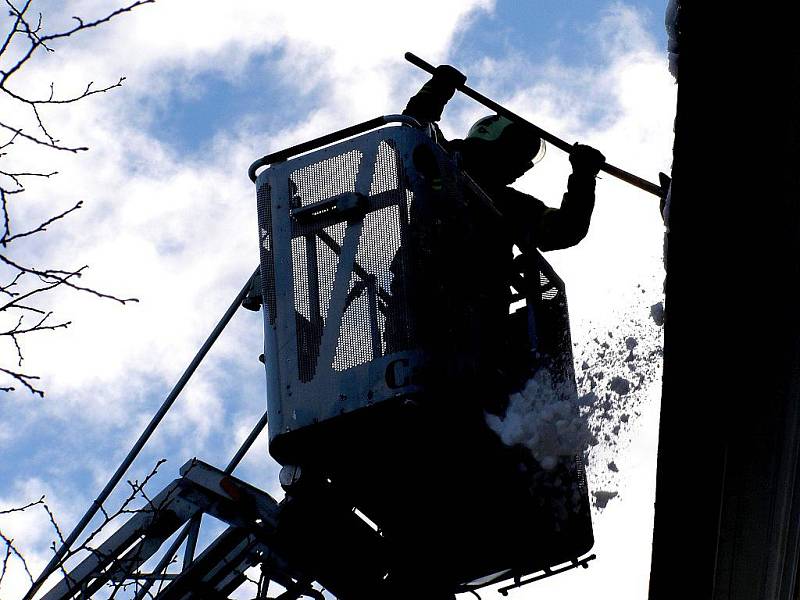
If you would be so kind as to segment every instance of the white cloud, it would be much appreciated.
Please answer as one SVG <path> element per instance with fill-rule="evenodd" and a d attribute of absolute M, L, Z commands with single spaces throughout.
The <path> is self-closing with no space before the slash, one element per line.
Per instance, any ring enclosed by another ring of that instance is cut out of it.
<path fill-rule="evenodd" d="M 51 298 L 57 313 L 74 322 L 69 331 L 48 335 L 27 345 L 26 370 L 42 374 L 47 399 L 2 408 L 18 422 L 17 432 L 0 429 L 0 443 L 36 443 L 36 420 L 49 418 L 63 424 L 63 437 L 112 438 L 113 454 L 89 460 L 78 456 L 96 480 L 73 501 L 80 511 L 137 435 L 257 263 L 255 200 L 245 169 L 258 155 L 382 113 L 398 112 L 425 76 L 403 64 L 402 53 L 408 49 L 435 63 L 450 60 L 453 41 L 469 19 L 494 9 L 491 1 L 389 4 L 353 0 L 348 2 L 237 3 L 235 10 L 210 1 L 164 1 L 142 8 L 78 39 L 35 63 L 48 77 L 29 69 L 26 85 L 45 86 L 52 75 L 62 90 L 78 89 L 89 80 L 113 82 L 122 74 L 129 76 L 124 88 L 52 114 L 60 137 L 92 147 L 84 156 L 51 155 L 46 162 L 61 172 L 57 179 L 30 185 L 31 203 L 18 207 L 20 224 L 85 198 L 85 209 L 48 233 L 48 244 L 30 244 L 23 256 L 60 265 L 92 264 L 84 282 L 115 294 L 140 297 L 140 304 L 126 307 L 68 291 Z M 655 181 L 657 170 L 669 168 L 674 91 L 664 57 L 657 51 L 630 9 L 616 4 L 596 30 L 608 62 L 576 71 L 555 61 L 537 67 L 516 56 L 466 67 L 479 89 L 568 140 L 581 140 L 601 148 L 613 163 Z M 656 198 L 605 177 L 599 182 L 593 230 L 582 246 L 549 257 L 567 281 L 574 320 L 609 317 L 606 299 L 623 297 L 660 262 L 661 230 Z M 158 438 L 154 452 L 176 450 L 171 472 L 192 452 L 230 426 L 225 452 L 253 425 L 264 402 L 263 391 L 232 381 L 231 364 L 253 364 L 261 348 L 261 324 L 256 315 L 238 315 Z M 256 117 L 248 115 L 214 138 L 201 155 L 185 156 L 141 125 L 153 125 L 158 106 L 167 107 L 172 94 L 200 94 L 199 79 L 212 72 L 235 82 L 277 76 L 283 89 L 310 101 L 310 113 L 281 115 L 280 129 L 255 130 Z M 553 148 L 520 187 L 555 205 L 561 197 L 569 168 L 565 157 Z M 457 136 L 484 110 L 463 102 L 445 114 L 444 129 Z M 107 11 L 107 2 L 88 0 L 71 4 L 70 13 L 89 15 Z M 265 455 L 264 436 L 241 469 L 258 480 L 256 459 Z M 19 158 L 33 165 L 42 161 L 39 152 L 20 145 Z M 40 540 L 32 525 L 24 535 Z M 496 74 L 514 72 L 514 82 Z M 256 63 L 270 73 L 250 71 Z M 41 494 L 31 486 L 29 498 Z M 64 463 L 64 473 L 77 467 Z"/>
<path fill-rule="evenodd" d="M 32 247 L 30 257 L 78 266 L 91 257 L 87 283 L 103 282 L 102 288 L 123 296 L 136 295 L 142 303 L 125 308 L 72 294 L 58 295 L 59 312 L 75 320 L 71 334 L 54 336 L 30 346 L 28 369 L 46 372 L 51 390 L 85 386 L 87 371 L 101 381 L 113 381 L 132 370 L 173 377 L 212 324 L 208 316 L 220 314 L 255 265 L 255 213 L 251 186 L 244 176 L 247 164 L 266 148 L 256 141 L 267 133 L 233 130 L 218 137 L 217 153 L 187 161 L 149 134 L 130 126 L 143 98 L 159 97 L 197 74 L 222 70 L 231 77 L 244 77 L 248 58 L 278 50 L 278 66 L 288 82 L 301 89 L 313 82 L 330 90 L 309 120 L 292 115 L 299 125 L 271 137 L 271 146 L 301 139 L 395 108 L 387 96 L 392 72 L 398 69 L 406 42 L 434 57 L 441 56 L 466 13 L 492 7 L 486 0 L 473 3 L 446 2 L 426 7 L 430 18 L 418 23 L 413 5 L 398 11 L 376 3 L 296 3 L 289 7 L 250 2 L 228 11 L 215 2 L 166 2 L 141 8 L 96 31 L 87 32 L 41 64 L 60 79 L 72 82 L 93 79 L 112 81 L 121 71 L 130 76 L 125 88 L 62 112 L 54 118 L 62 137 L 90 145 L 92 151 L 77 158 L 62 155 L 49 157 L 62 173 L 55 181 L 30 186 L 29 197 L 46 194 L 50 204 L 67 205 L 68 199 L 87 198 L 86 207 L 51 236 L 48 245 Z M 81 15 L 97 15 L 108 9 L 107 3 L 83 2 L 69 9 Z M 29 214 L 23 207 L 19 218 L 33 222 L 41 213 Z M 111 387 L 106 392 L 117 398 L 131 393 Z M 70 350 L 78 339 L 81 351 Z"/>
<path fill-rule="evenodd" d="M 8 563 L 8 571 L 3 580 L 2 590 L 3 598 L 21 598 L 30 586 L 30 579 L 19 556 L 23 557 L 28 570 L 35 576 L 41 571 L 52 554 L 51 545 L 58 535 L 43 505 L 37 504 L 24 510 L 0 514 L 0 530 L 12 543 L 19 555 L 12 556 Z M 34 477 L 22 476 L 11 485 L 5 486 L 0 495 L 0 511 L 23 507 L 45 496 L 44 501 L 54 515 L 56 522 L 60 527 L 74 519 L 75 498 L 56 490 L 53 482 Z M 6 544 L 2 541 L 0 548 L 5 554 Z"/>

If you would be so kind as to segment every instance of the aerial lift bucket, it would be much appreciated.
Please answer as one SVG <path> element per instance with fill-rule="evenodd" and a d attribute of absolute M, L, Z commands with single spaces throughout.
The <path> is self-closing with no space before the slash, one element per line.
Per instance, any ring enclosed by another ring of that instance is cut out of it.
<path fill-rule="evenodd" d="M 387 545 L 387 578 L 435 581 L 454 593 L 525 575 L 567 563 L 577 565 L 594 544 L 584 466 L 579 456 L 563 457 L 554 469 L 543 469 L 523 447 L 507 448 L 486 424 L 486 412 L 502 413 L 509 393 L 518 390 L 538 368 L 548 368 L 562 383 L 576 390 L 564 285 L 544 259 L 534 251 L 518 269 L 516 310 L 487 322 L 487 296 L 480 283 L 492 278 L 491 266 L 480 260 L 483 229 L 503 225 L 491 202 L 437 143 L 432 130 L 400 115 L 377 119 L 260 159 L 249 170 L 257 188 L 261 284 L 264 319 L 270 454 L 283 465 L 282 482 L 290 495 L 312 494 L 324 488 L 333 490 L 377 528 Z"/>

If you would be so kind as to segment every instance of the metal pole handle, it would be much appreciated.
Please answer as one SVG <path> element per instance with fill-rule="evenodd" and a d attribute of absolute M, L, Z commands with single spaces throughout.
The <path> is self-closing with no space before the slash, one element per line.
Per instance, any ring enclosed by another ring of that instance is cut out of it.
<path fill-rule="evenodd" d="M 480 93 L 465 85 L 460 85 L 456 89 L 490 109 L 510 120 L 528 127 L 542 139 L 556 147 L 568 153 L 573 148 L 571 144 L 544 130 Z M 663 197 L 663 189 L 657 185 L 606 162 L 601 166 L 601 170 L 619 179 L 657 196 Z M 410 52 L 405 52 L 406 60 L 423 70 L 431 74 L 435 72 L 435 67 Z"/>

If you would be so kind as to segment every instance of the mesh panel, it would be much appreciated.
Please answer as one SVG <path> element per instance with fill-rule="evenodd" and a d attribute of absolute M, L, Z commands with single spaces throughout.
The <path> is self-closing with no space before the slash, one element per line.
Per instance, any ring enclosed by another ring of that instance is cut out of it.
<path fill-rule="evenodd" d="M 323 233 L 327 235 L 326 240 L 330 239 L 333 243 L 333 248 L 320 239 L 323 243 L 318 244 L 317 252 L 319 279 L 320 307 L 322 318 L 326 320 L 330 302 L 338 260 L 339 251 L 335 248 L 341 248 L 346 230 L 346 223 L 342 222 L 323 229 Z"/>
<path fill-rule="evenodd" d="M 403 186 L 402 167 L 392 140 L 383 140 L 378 145 L 369 188 L 370 195 L 383 207 L 365 215 L 353 271 L 350 275 L 347 298 L 332 368 L 340 371 L 364 363 L 407 344 L 410 328 L 406 307 L 404 262 L 401 251 L 412 196 Z M 330 225 L 330 220 L 317 226 L 313 223 L 298 228 L 292 241 L 292 269 L 294 281 L 294 303 L 298 344 L 298 360 L 301 380 L 308 381 L 314 377 L 323 331 L 328 318 L 333 288 L 347 226 L 345 221 Z M 373 166 L 364 162 L 362 150 L 352 150 L 293 171 L 289 176 L 293 207 L 303 207 L 355 190 L 359 169 Z M 402 337 L 406 344 L 396 343 Z"/>
<path fill-rule="evenodd" d="M 257 190 L 257 202 L 260 219 L 260 238 L 262 297 L 268 310 L 269 321 L 271 325 L 275 325 L 276 315 L 276 306 L 274 260 L 272 245 L 272 222 L 271 189 L 268 184 L 264 184 Z"/>
<path fill-rule="evenodd" d="M 338 255 L 344 236 L 346 223 L 339 223 L 292 239 L 292 261 L 299 375 L 301 381 L 309 381 L 314 377 L 325 321 L 330 303 L 338 259 Z M 359 151 L 355 150 L 306 166 L 290 174 L 290 187 L 292 194 L 292 206 L 306 206 L 346 192 L 355 192 L 356 178 L 363 154 Z"/>
<path fill-rule="evenodd" d="M 373 358 L 372 341 L 372 329 L 370 319 L 369 298 L 363 286 L 361 278 L 353 272 L 348 292 L 348 299 L 353 298 L 344 314 L 336 352 L 332 367 L 337 370 L 341 371 L 366 362 Z"/>
<path fill-rule="evenodd" d="M 364 226 L 356 260 L 369 274 L 375 276 L 379 285 L 384 289 L 388 290 L 392 277 L 390 266 L 395 254 L 400 246 L 400 229 L 399 212 L 397 206 L 392 206 L 370 213 L 365 217 Z"/>
<path fill-rule="evenodd" d="M 404 286 L 398 283 L 404 277 L 400 252 L 411 196 L 400 184 L 403 180 L 396 150 L 392 142 L 384 140 L 378 145 L 370 186 L 370 197 L 380 196 L 381 209 L 370 212 L 364 218 L 363 228 L 356 254 L 356 264 L 350 276 L 347 300 L 332 368 L 340 371 L 364 363 L 391 350 L 392 344 L 387 344 L 387 313 L 391 318 L 390 330 L 409 329 Z M 327 320 L 336 273 L 347 224 L 340 222 L 326 227 L 304 226 L 292 240 L 292 268 L 294 280 L 294 304 L 297 328 L 299 372 L 301 380 L 308 381 L 314 377 L 324 327 Z M 369 168 L 373 165 L 363 164 L 363 153 L 356 149 L 293 171 L 289 177 L 293 207 L 306 206 L 346 192 L 354 192 L 359 168 Z"/>
<path fill-rule="evenodd" d="M 308 286 L 308 267 L 306 251 L 306 237 L 298 237 L 291 240 L 292 248 L 293 270 L 295 309 L 299 314 L 307 318 L 311 318 L 309 293 Z"/>
<path fill-rule="evenodd" d="M 404 276 L 392 274 L 393 263 L 396 271 L 400 263 L 401 228 L 400 211 L 396 205 L 366 214 L 356 259 L 357 267 L 352 275 L 348 292 L 348 304 L 344 314 L 336 355 L 332 367 L 340 371 L 366 362 L 387 352 L 386 327 L 387 316 L 401 323 L 407 322 L 406 305 L 404 295 L 399 285 L 392 285 L 395 278 Z M 398 193 L 399 201 L 403 201 L 404 194 Z"/>
<path fill-rule="evenodd" d="M 346 153 L 307 166 L 293 172 L 290 177 L 294 190 L 293 202 L 295 206 L 305 206 L 347 192 L 354 192 L 357 172 L 362 158 L 362 153 L 356 149 Z"/>
<path fill-rule="evenodd" d="M 588 493 L 588 487 L 587 483 L 585 466 L 583 460 L 580 455 L 576 455 L 575 460 L 576 478 L 580 491 L 584 493 L 584 494 Z"/>
<path fill-rule="evenodd" d="M 543 300 L 552 300 L 558 296 L 558 289 L 544 274 L 540 272 L 540 286 L 541 296 Z"/>
<path fill-rule="evenodd" d="M 396 155 L 396 151 L 387 140 L 380 142 L 377 153 L 374 173 L 369 195 L 374 195 L 384 192 L 398 189 L 398 167 Z"/>
<path fill-rule="evenodd" d="M 309 381 L 314 375 L 324 327 L 330 304 L 339 257 L 339 250 L 346 226 L 344 222 L 321 229 L 318 233 L 311 233 L 292 239 L 295 314 L 297 330 L 299 374 L 301 381 Z"/>

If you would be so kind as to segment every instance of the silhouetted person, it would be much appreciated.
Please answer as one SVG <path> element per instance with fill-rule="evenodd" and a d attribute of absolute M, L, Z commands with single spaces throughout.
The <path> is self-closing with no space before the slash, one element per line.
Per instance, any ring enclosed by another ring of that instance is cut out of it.
<path fill-rule="evenodd" d="M 509 381 L 502 381 L 516 352 L 509 344 L 508 310 L 511 299 L 510 285 L 519 271 L 514 262 L 512 249 L 515 244 L 522 253 L 521 263 L 531 250 L 555 250 L 574 246 L 587 235 L 594 206 L 595 178 L 606 159 L 600 152 L 586 145 L 574 144 L 569 157 L 573 169 L 560 208 L 550 208 L 536 198 L 509 186 L 532 167 L 544 144 L 533 130 L 499 115 L 485 116 L 472 126 L 464 139 L 446 140 L 436 125 L 446 104 L 467 78 L 449 65 L 438 66 L 432 78 L 409 101 L 403 114 L 434 125 L 439 143 L 488 196 L 503 216 L 499 220 L 479 201 L 469 203 L 473 208 L 453 218 L 450 226 L 470 238 L 474 237 L 475 244 L 449 243 L 445 229 L 444 241 L 434 242 L 436 256 L 423 278 L 423 286 L 431 291 L 451 287 L 432 303 L 418 295 L 413 301 L 420 335 L 425 338 L 429 329 L 434 343 L 441 343 L 434 337 L 441 334 L 440 320 L 452 317 L 457 324 L 452 328 L 448 346 L 461 351 L 468 363 L 463 370 L 476 372 L 483 388 L 493 389 L 508 387 Z M 390 319 L 387 328 L 387 345 L 401 347 L 407 345 Z M 404 292 L 405 281 L 398 274 L 395 260 L 392 292 Z M 503 411 L 505 399 L 489 400 L 488 410 Z M 426 160 L 419 160 L 418 167 L 425 176 Z M 450 247 L 458 247 L 460 254 L 453 255 Z M 472 350 L 476 355 L 473 362 L 468 355 Z"/>
<path fill-rule="evenodd" d="M 444 107 L 466 78 L 450 66 L 439 66 L 431 80 L 410 99 L 403 113 L 435 126 L 437 140 L 451 160 L 426 142 L 416 145 L 412 157 L 417 192 L 410 203 L 408 234 L 392 263 L 391 302 L 387 302 L 385 339 L 388 353 L 419 348 L 426 350 L 423 390 L 409 409 L 409 442 L 398 446 L 398 463 L 408 470 L 397 480 L 413 480 L 422 493 L 419 504 L 410 501 L 384 530 L 398 556 L 392 576 L 429 592 L 425 597 L 447 599 L 459 573 L 503 566 L 532 555 L 531 539 L 543 549 L 536 559 L 545 564 L 549 553 L 567 557 L 573 544 L 583 543 L 589 512 L 569 524 L 575 534 L 557 531 L 551 504 L 545 493 L 534 499 L 534 474 L 540 471 L 531 454 L 523 447 L 507 448 L 485 422 L 485 411 L 503 415 L 510 392 L 521 384 L 532 363 L 525 310 L 516 315 L 525 318 L 512 325 L 510 319 L 511 284 L 520 270 L 514 259 L 514 245 L 532 262 L 536 251 L 572 247 L 587 235 L 594 204 L 595 177 L 605 160 L 600 151 L 576 144 L 569 155 L 573 167 L 560 208 L 550 208 L 535 198 L 509 186 L 532 167 L 544 144 L 531 129 L 496 115 L 481 118 L 462 139 L 446 140 L 436 126 Z M 526 268 L 530 290 L 516 289 L 533 295 L 541 293 L 538 266 L 534 262 Z M 479 191 L 452 168 L 453 162 L 477 184 Z M 476 542 L 493 551 L 484 555 L 471 550 Z M 454 497 L 450 490 L 469 490 L 468 497 Z M 441 556 L 451 559 L 458 569 L 444 565 Z M 482 200 L 484 193 L 502 217 Z M 568 477 L 576 476 L 564 467 L 560 473 Z M 476 523 L 475 507 L 483 511 Z M 440 468 L 419 468 L 430 463 Z M 403 308 L 411 307 L 407 319 Z"/>
<path fill-rule="evenodd" d="M 567 189 L 559 209 L 550 208 L 537 199 L 508 186 L 534 166 L 533 162 L 542 149 L 543 143 L 537 135 L 522 124 L 514 123 L 501 116 L 493 115 L 482 118 L 471 127 L 465 139 L 446 140 L 438 129 L 439 143 L 452 154 L 459 154 L 463 168 L 488 194 L 503 214 L 512 231 L 514 242 L 523 250 L 534 247 L 544 251 L 568 248 L 580 242 L 588 231 L 594 204 L 595 178 L 606 159 L 600 152 L 586 145 L 575 144 L 569 157 L 574 172 L 568 178 Z M 403 113 L 425 122 L 434 123 L 440 119 L 445 105 L 453 95 L 457 86 L 466 82 L 466 77 L 448 64 L 437 67 L 434 75 L 408 103 Z"/>

